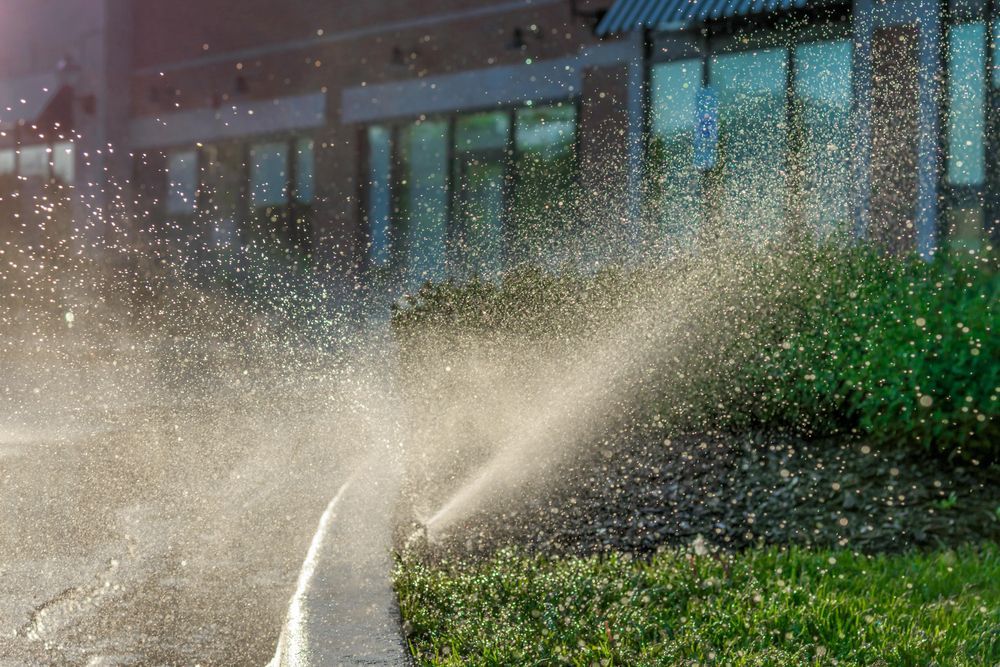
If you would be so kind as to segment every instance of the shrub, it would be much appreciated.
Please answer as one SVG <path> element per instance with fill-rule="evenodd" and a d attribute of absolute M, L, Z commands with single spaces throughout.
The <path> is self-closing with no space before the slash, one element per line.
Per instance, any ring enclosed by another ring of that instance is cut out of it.
<path fill-rule="evenodd" d="M 587 339 L 613 331 L 625 347 L 636 342 L 628 326 L 616 328 L 608 324 L 636 321 L 657 333 L 650 323 L 682 319 L 683 323 L 655 341 L 660 358 L 647 361 L 653 381 L 634 393 L 634 410 L 682 430 L 772 428 L 813 436 L 854 432 L 887 444 L 913 446 L 949 455 L 996 458 L 1000 451 L 1000 367 L 996 328 L 997 276 L 982 268 L 948 261 L 889 258 L 870 249 L 804 245 L 778 252 L 744 255 L 731 267 L 721 268 L 728 257 L 684 259 L 668 266 L 607 270 L 593 275 L 573 274 L 554 275 L 535 269 L 516 271 L 497 283 L 481 281 L 427 285 L 394 310 L 393 327 L 414 373 L 459 352 L 470 338 L 510 356 L 517 343 L 539 349 L 587 349 Z M 680 286 L 664 297 L 665 285 Z"/>
<path fill-rule="evenodd" d="M 762 390 L 769 404 L 768 419 L 827 432 L 838 427 L 854 429 L 888 443 L 914 444 L 948 454 L 996 456 L 1000 449 L 997 419 L 1000 370 L 996 330 L 997 276 L 973 267 L 940 260 L 929 263 L 916 259 L 898 260 L 863 250 L 815 255 L 811 269 L 791 274 L 805 277 L 797 303 L 786 303 L 798 312 L 785 334 L 763 343 L 758 352 L 760 362 L 743 368 L 758 383 L 762 373 L 771 390 Z"/>

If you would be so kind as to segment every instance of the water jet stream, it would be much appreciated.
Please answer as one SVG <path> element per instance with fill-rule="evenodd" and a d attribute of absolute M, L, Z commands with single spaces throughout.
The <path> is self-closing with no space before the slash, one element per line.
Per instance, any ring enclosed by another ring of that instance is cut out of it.
<path fill-rule="evenodd" d="M 683 355 L 684 334 L 708 317 L 717 317 L 733 290 L 718 289 L 720 282 L 732 285 L 740 267 L 720 268 L 717 257 L 705 256 L 676 284 L 655 287 L 655 299 L 642 300 L 604 331 L 594 342 L 584 361 L 569 361 L 570 372 L 544 379 L 539 397 L 530 401 L 516 401 L 511 408 L 516 416 L 513 429 L 500 437 L 498 446 L 480 469 L 445 500 L 425 523 L 429 541 L 440 540 L 449 526 L 476 510 L 487 499 L 512 490 L 525 482 L 543 477 L 545 472 L 621 416 L 616 411 L 630 392 L 637 391 L 649 368 L 676 354 Z"/>

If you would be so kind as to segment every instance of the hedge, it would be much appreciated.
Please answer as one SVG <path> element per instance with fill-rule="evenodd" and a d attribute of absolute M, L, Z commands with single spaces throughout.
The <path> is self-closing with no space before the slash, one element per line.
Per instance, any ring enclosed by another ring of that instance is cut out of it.
<path fill-rule="evenodd" d="M 594 273 L 552 272 L 531 268 L 514 271 L 495 282 L 480 280 L 428 284 L 395 306 L 392 323 L 412 380 L 419 384 L 420 374 L 467 350 L 470 342 L 509 357 L 558 353 L 582 359 L 598 350 L 637 347 L 652 339 L 656 354 L 642 360 L 648 370 L 631 398 L 635 412 L 678 430 L 769 428 L 816 436 L 853 432 L 885 445 L 913 446 L 950 456 L 995 459 L 1000 452 L 1000 346 L 996 335 L 998 276 L 982 266 L 945 259 L 891 258 L 865 247 L 799 245 L 793 248 L 706 253 L 657 264 L 607 269 Z"/>

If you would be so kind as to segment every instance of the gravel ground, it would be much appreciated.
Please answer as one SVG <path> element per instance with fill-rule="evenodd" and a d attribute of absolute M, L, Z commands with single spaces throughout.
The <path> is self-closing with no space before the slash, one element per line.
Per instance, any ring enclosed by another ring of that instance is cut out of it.
<path fill-rule="evenodd" d="M 481 512 L 450 531 L 438 554 L 455 556 L 486 555 L 501 547 L 516 545 L 550 553 L 593 553 L 612 549 L 637 553 L 650 552 L 664 545 L 689 544 L 700 538 L 733 549 L 764 543 L 846 547 L 868 552 L 905 550 L 910 547 L 948 546 L 983 539 L 1000 540 L 1000 467 L 968 463 L 953 465 L 896 452 L 884 452 L 861 441 L 807 441 L 773 434 L 697 435 L 669 438 L 647 433 L 614 446 L 606 444 L 593 448 L 593 456 L 579 460 L 566 473 L 566 483 L 541 489 L 524 488 L 518 500 Z"/>

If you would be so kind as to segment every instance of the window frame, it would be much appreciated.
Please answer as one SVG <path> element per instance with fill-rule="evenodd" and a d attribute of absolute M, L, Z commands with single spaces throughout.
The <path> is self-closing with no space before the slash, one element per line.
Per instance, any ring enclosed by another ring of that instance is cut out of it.
<path fill-rule="evenodd" d="M 643 145 L 647 156 L 653 139 L 652 70 L 658 64 L 689 60 L 700 61 L 702 88 L 710 84 L 710 62 L 714 56 L 781 48 L 786 52 L 785 121 L 788 142 L 785 166 L 788 182 L 786 190 L 784 224 L 800 229 L 803 222 L 795 204 L 796 195 L 803 190 L 801 171 L 796 164 L 802 149 L 798 128 L 802 125 L 801 114 L 795 103 L 796 49 L 800 45 L 848 40 L 854 51 L 852 13 L 850 6 L 832 6 L 732 18 L 709 22 L 680 31 L 652 32 L 650 55 L 646 62 L 644 120 L 647 137 Z M 705 192 L 721 165 L 718 161 L 713 168 L 701 171 L 699 179 L 701 218 L 707 223 L 715 216 L 715 208 Z M 653 204 L 648 198 L 644 202 L 643 219 L 652 219 Z M 852 80 L 855 74 L 852 63 Z"/>
<path fill-rule="evenodd" d="M 996 248 L 1000 241 L 1000 225 L 993 221 L 1000 219 L 1000 128 L 1000 65 L 997 61 L 1000 49 L 1000 10 L 994 0 L 985 0 L 977 7 L 953 8 L 946 2 L 942 8 L 942 27 L 940 45 L 940 69 L 941 85 L 939 107 L 939 133 L 938 146 L 940 157 L 937 176 L 939 210 L 936 222 L 938 245 L 942 250 L 961 249 L 961 240 L 954 233 L 952 215 L 965 209 L 980 207 L 982 212 L 980 240 Z M 952 31 L 959 27 L 978 23 L 983 25 L 985 39 L 984 52 L 983 140 L 984 176 L 982 184 L 956 184 L 949 181 L 951 102 L 952 87 L 951 64 L 951 43 Z"/>
<path fill-rule="evenodd" d="M 358 126 L 359 139 L 359 219 L 364 226 L 360 244 L 364 251 L 362 263 L 364 272 L 390 277 L 401 278 L 407 264 L 406 249 L 400 242 L 398 230 L 408 222 L 399 219 L 402 170 L 401 135 L 404 128 L 418 122 L 443 122 L 447 124 L 446 141 L 447 182 L 445 240 L 446 248 L 444 273 L 450 276 L 462 263 L 462 258 L 456 255 L 462 230 L 458 218 L 460 209 L 456 170 L 456 126 L 459 118 L 489 112 L 504 112 L 508 120 L 507 144 L 503 151 L 503 203 L 501 217 L 503 231 L 502 264 L 504 268 L 510 265 L 511 208 L 516 184 L 517 111 L 522 108 L 538 108 L 562 104 L 574 107 L 574 135 L 572 141 L 574 155 L 578 157 L 575 165 L 574 182 L 580 183 L 580 117 L 581 103 L 578 95 L 562 97 L 534 99 L 503 107 L 479 106 L 464 108 L 460 111 L 439 112 L 387 119 Z M 370 207 L 371 185 L 369 177 L 371 152 L 366 132 L 372 125 L 386 128 L 390 134 L 390 240 L 389 261 L 383 266 L 374 262 L 371 232 Z"/>

